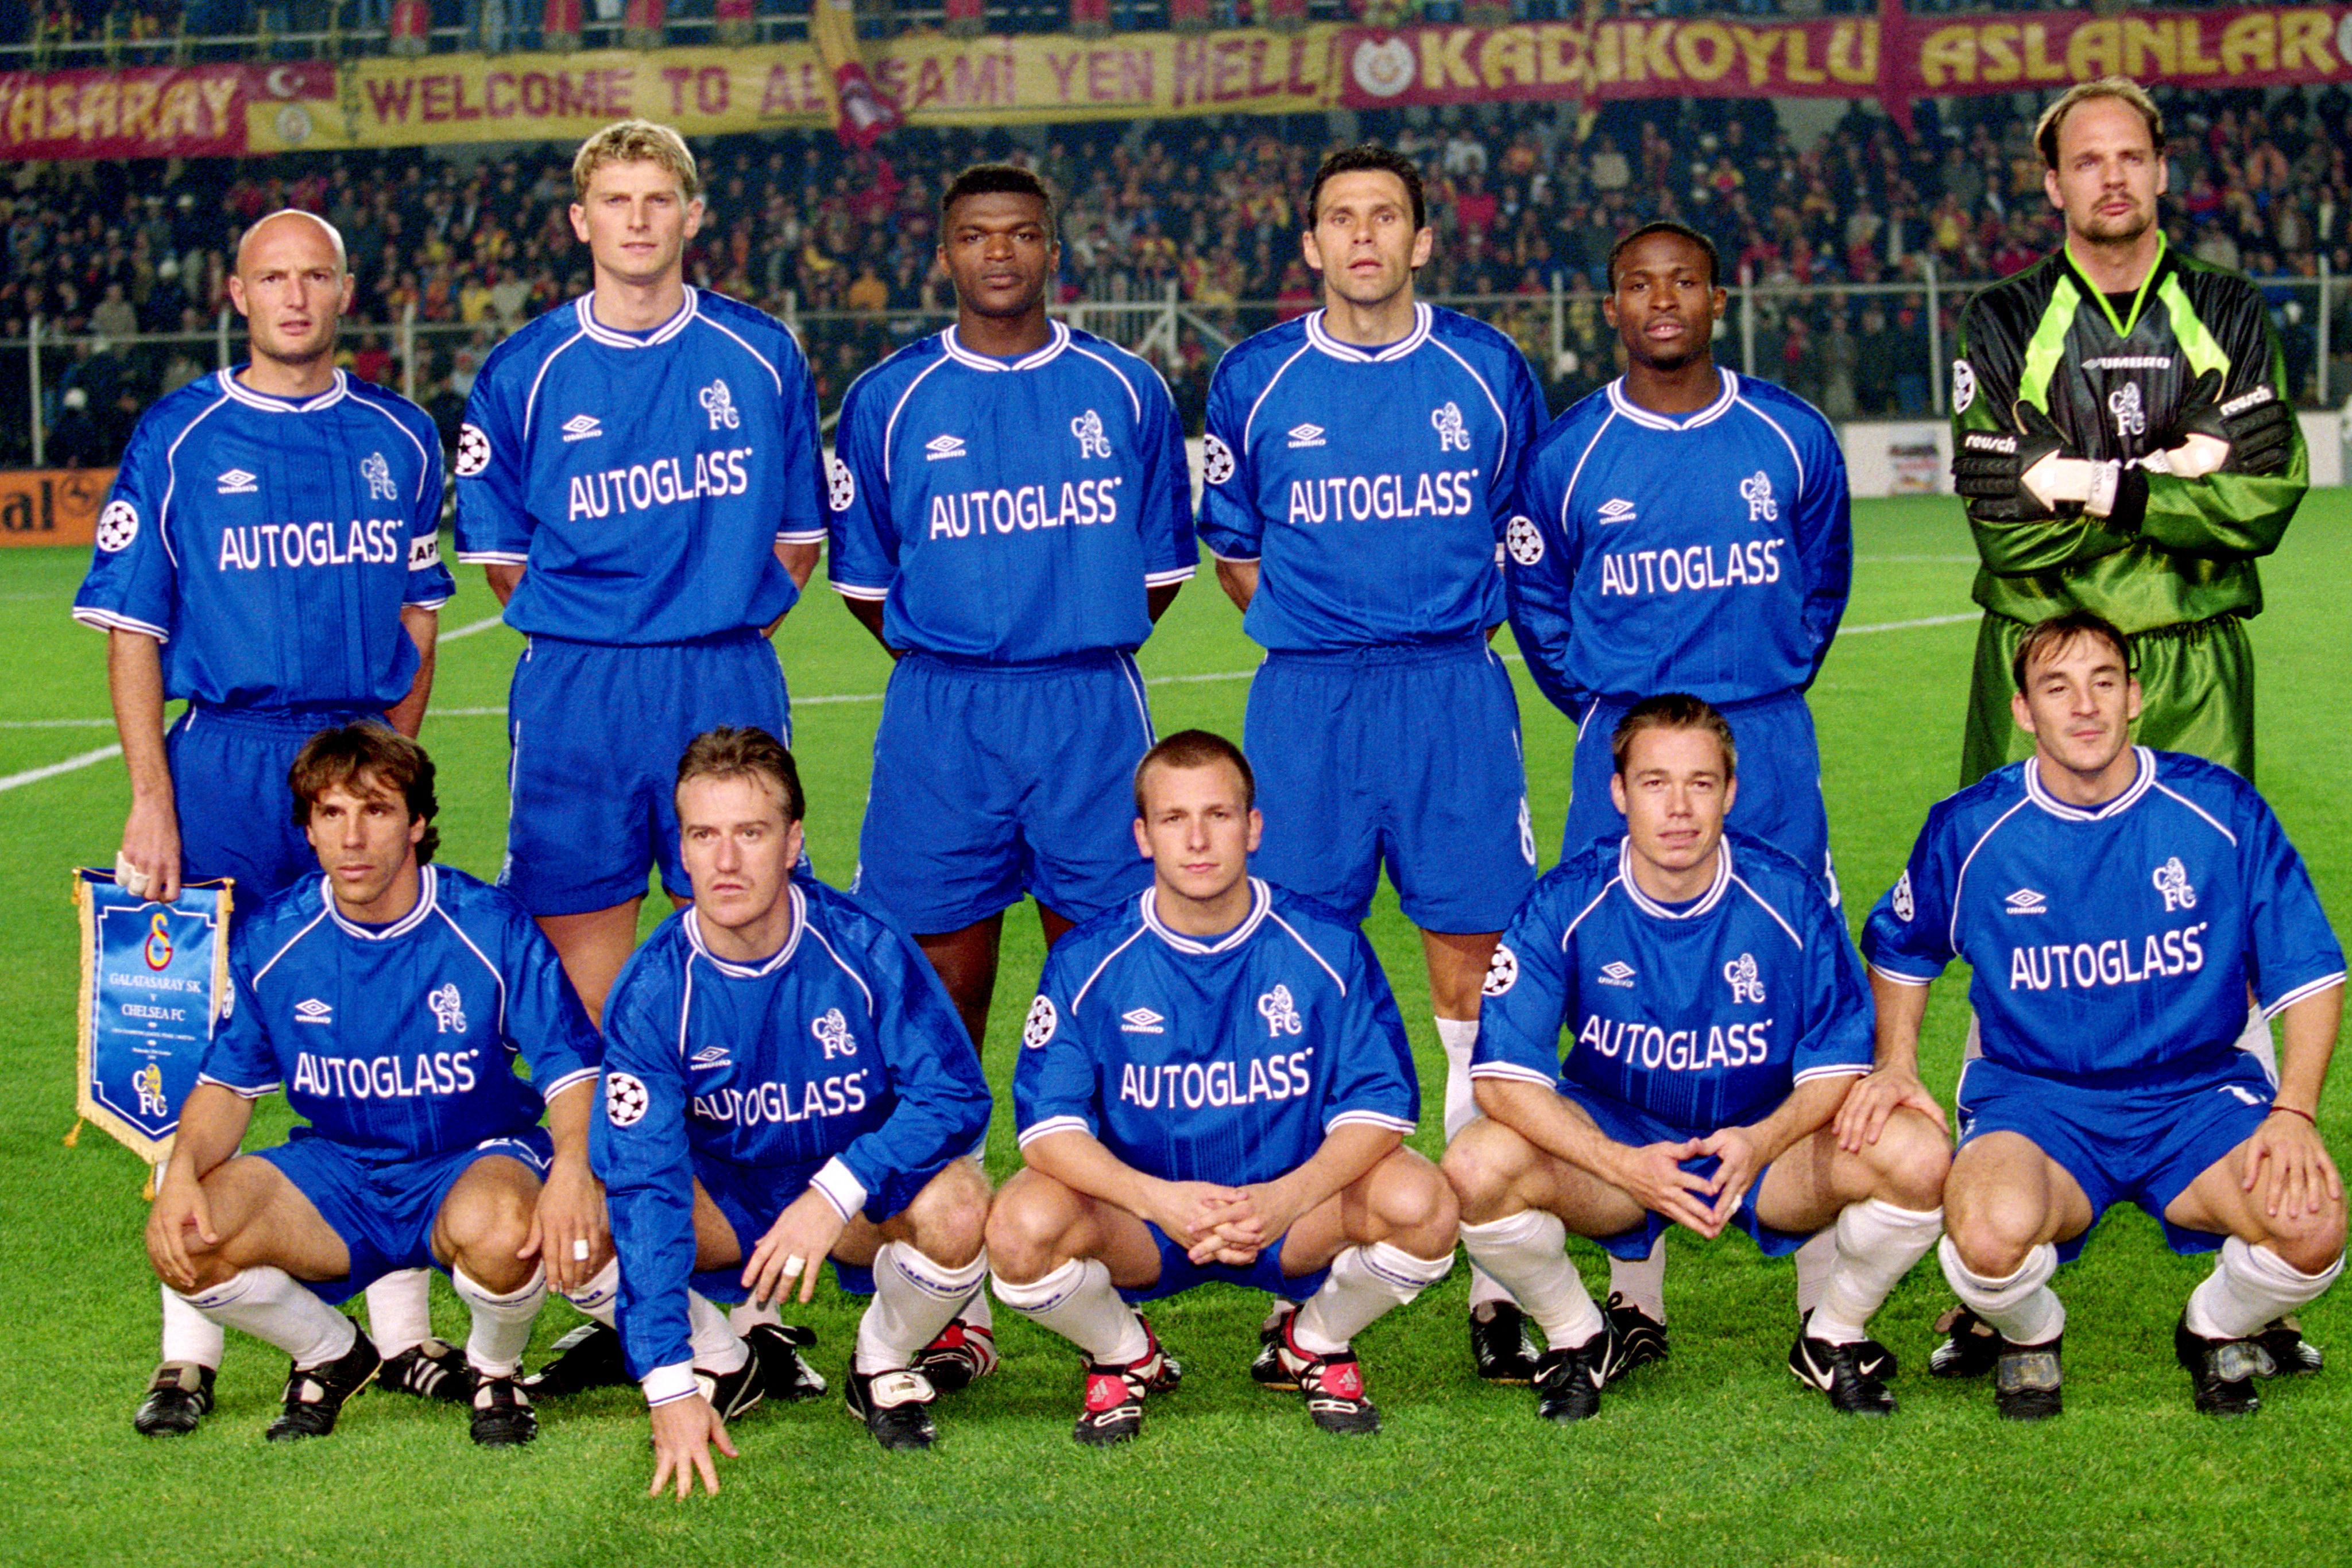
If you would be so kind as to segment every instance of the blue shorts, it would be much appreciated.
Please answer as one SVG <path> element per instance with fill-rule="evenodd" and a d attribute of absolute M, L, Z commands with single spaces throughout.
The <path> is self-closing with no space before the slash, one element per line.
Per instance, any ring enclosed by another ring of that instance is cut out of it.
<path fill-rule="evenodd" d="M 1059 915 L 1080 922 L 1139 893 L 1151 883 L 1150 863 L 1135 849 L 1132 773 L 1154 738 L 1141 679 L 1129 655 L 1108 651 L 1061 660 L 1008 665 L 913 652 L 900 660 L 891 674 L 877 735 L 855 892 L 871 900 L 905 930 L 928 936 L 957 931 L 997 914 L 1029 893 Z"/>
<path fill-rule="evenodd" d="M 1528 811 L 1516 698 L 1503 663 L 1476 637 L 1445 643 L 1268 654 L 1253 681 L 1246 708 L 1244 748 L 1255 772 L 1265 831 L 1251 869 L 1275 883 L 1325 903 L 1352 922 L 1364 919 L 1384 862 L 1406 916 L 1424 931 L 1481 933 L 1505 929 L 1534 883 L 1537 852 Z"/>
<path fill-rule="evenodd" d="M 191 704 L 164 737 L 181 834 L 183 879 L 191 882 L 233 877 L 236 900 L 245 909 L 257 908 L 260 901 L 320 871 L 319 862 L 301 829 L 294 824 L 289 770 L 304 744 L 316 733 L 362 718 L 382 719 L 383 715 L 326 710 L 244 710 Z"/>
<path fill-rule="evenodd" d="M 694 737 L 722 725 L 757 727 L 790 745 L 789 710 L 783 676 L 773 647 L 754 630 L 694 643 L 616 647 L 533 635 L 516 668 L 509 699 L 510 757 L 508 853 L 499 878 L 535 916 L 576 914 L 608 908 L 645 895 L 648 869 L 658 864 L 665 890 L 682 898 L 692 891 L 681 862 L 674 795 L 678 760 Z"/>
<path fill-rule="evenodd" d="M 2078 1255 L 2102 1214 L 2116 1202 L 2129 1201 L 2158 1219 L 2170 1249 L 2185 1257 L 2217 1249 L 2224 1237 L 2176 1226 L 2163 1218 L 2163 1210 L 2202 1174 L 2250 1136 L 2270 1113 L 2276 1088 L 2263 1064 L 2252 1054 L 2225 1044 L 2199 1061 L 2155 1072 L 2127 1075 L 2096 1084 L 2030 1073 L 1981 1058 L 1965 1063 L 1957 1094 L 1961 1145 L 1997 1131 L 2021 1134 L 2075 1179 L 2091 1203 L 2092 1226 L 2059 1247 L 2060 1257 L 2070 1261 Z"/>
<path fill-rule="evenodd" d="M 1160 1300 L 1213 1282 L 1223 1282 L 1267 1292 L 1293 1301 L 1304 1301 L 1319 1291 L 1328 1273 L 1328 1267 L 1296 1276 L 1283 1274 L 1279 1259 L 1287 1236 L 1276 1245 L 1262 1249 L 1251 1264 L 1243 1269 L 1221 1264 L 1194 1264 L 1185 1249 L 1154 1224 L 1144 1221 L 1160 1255 L 1160 1273 L 1153 1284 L 1135 1289 L 1120 1289 L 1119 1295 L 1131 1305 Z"/>
<path fill-rule="evenodd" d="M 552 1158 L 551 1141 L 544 1127 L 534 1126 L 513 1134 L 488 1139 L 474 1146 L 419 1158 L 394 1159 L 356 1150 L 298 1127 L 288 1143 L 256 1154 L 275 1166 L 299 1190 L 346 1245 L 350 1271 L 341 1280 L 303 1283 L 329 1305 L 340 1305 L 387 1273 L 439 1265 L 430 1247 L 433 1228 L 450 1190 L 475 1163 L 488 1156 L 516 1159 L 543 1179 Z"/>
<path fill-rule="evenodd" d="M 1577 1087 L 1562 1085 L 1559 1092 L 1591 1115 L 1602 1133 L 1615 1142 L 1635 1147 L 1705 1136 L 1711 1130 L 1677 1127 L 1622 1101 Z M 1811 1239 L 1811 1233 L 1786 1232 L 1765 1225 L 1758 1218 L 1757 1205 L 1769 1166 L 1759 1172 L 1743 1196 L 1731 1223 L 1748 1233 L 1767 1257 L 1791 1255 Z M 1651 1210 L 1642 1223 L 1612 1236 L 1594 1239 L 1611 1256 L 1633 1261 L 1646 1258 L 1657 1241 L 1675 1222 Z M 1712 1176 L 1721 1162 L 1713 1155 L 1680 1161 L 1680 1168 L 1704 1178 Z"/>
<path fill-rule="evenodd" d="M 740 1261 L 717 1270 L 694 1271 L 690 1287 L 709 1300 L 732 1304 L 750 1299 L 740 1279 L 742 1270 L 776 1218 L 805 1192 L 825 1160 L 765 1166 L 747 1166 L 697 1155 L 692 1161 L 694 1177 L 722 1214 L 737 1239 Z M 892 1176 L 868 1197 L 861 1213 L 877 1225 L 900 1213 L 951 1162 L 942 1162 L 927 1169 Z M 833 1260 L 838 1287 L 846 1293 L 866 1295 L 875 1291 L 871 1267 Z"/>
<path fill-rule="evenodd" d="M 1792 691 L 1721 706 L 1738 748 L 1736 799 L 1726 826 L 1767 841 L 1821 875 L 1833 907 L 1841 902 L 1830 852 L 1817 740 L 1812 718 L 1803 693 Z M 1612 739 L 1617 723 L 1633 704 L 1620 699 L 1597 697 L 1589 703 L 1580 719 L 1572 768 L 1572 789 L 1563 841 L 1563 860 L 1598 839 L 1624 831 L 1624 820 L 1611 798 Z"/>

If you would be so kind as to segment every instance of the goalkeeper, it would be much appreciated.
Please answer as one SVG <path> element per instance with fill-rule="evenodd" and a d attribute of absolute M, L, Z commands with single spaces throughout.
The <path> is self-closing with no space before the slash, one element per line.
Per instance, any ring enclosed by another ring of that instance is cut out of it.
<path fill-rule="evenodd" d="M 2091 610 L 2127 632 L 2145 702 L 2135 737 L 2144 745 L 2200 755 L 2253 778 L 2253 658 L 2243 622 L 2263 607 L 2256 559 L 2275 549 L 2307 486 L 2307 454 L 2288 395 L 2282 352 L 2262 298 L 2247 278 L 2169 250 L 2157 217 L 2166 182 L 2162 114 L 2136 82 L 2111 76 L 2068 90 L 2043 113 L 2036 129 L 2049 199 L 2064 215 L 2065 241 L 2059 252 L 1974 298 L 1963 314 L 1953 376 L 1955 474 L 1982 562 L 1972 596 L 1987 612 L 1979 632 L 1962 762 L 1962 786 L 2031 752 L 2032 738 L 2011 721 L 2011 658 L 2031 625 L 2063 612 Z"/>

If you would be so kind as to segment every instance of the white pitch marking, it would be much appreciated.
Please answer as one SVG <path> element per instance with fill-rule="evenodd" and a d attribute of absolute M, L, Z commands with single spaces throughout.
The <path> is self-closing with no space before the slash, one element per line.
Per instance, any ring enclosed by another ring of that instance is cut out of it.
<path fill-rule="evenodd" d="M 121 745 L 110 745 L 69 758 L 59 762 L 0 777 L 0 791 L 6 791 L 52 777 L 83 768 L 121 755 Z"/>

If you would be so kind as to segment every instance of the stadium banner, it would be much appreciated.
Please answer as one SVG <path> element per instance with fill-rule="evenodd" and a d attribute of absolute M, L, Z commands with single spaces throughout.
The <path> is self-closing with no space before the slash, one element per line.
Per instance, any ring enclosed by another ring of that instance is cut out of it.
<path fill-rule="evenodd" d="M 77 1112 L 155 1166 L 168 1158 L 181 1105 L 193 1086 L 227 981 L 227 930 L 233 896 L 226 882 L 191 884 L 170 904 L 144 901 L 121 890 L 110 869 L 83 868 L 76 873 L 72 890 L 81 929 L 82 988 L 79 1036 Z"/>
<path fill-rule="evenodd" d="M 114 469 L 91 469 L 0 471 L 0 546 L 74 545 L 87 548 L 94 542 L 96 519 L 110 488 Z"/>
<path fill-rule="evenodd" d="M 334 97 L 335 68 L 326 64 L 216 64 L 186 67 L 0 73 L 0 159 L 24 160 L 241 155 L 247 151 L 247 128 L 254 119 L 306 98 Z"/>
<path fill-rule="evenodd" d="M 835 133 L 843 144 L 862 151 L 904 122 L 898 104 L 876 87 L 867 69 L 858 37 L 853 0 L 814 0 L 810 24 L 811 37 L 834 89 L 835 103 Z"/>

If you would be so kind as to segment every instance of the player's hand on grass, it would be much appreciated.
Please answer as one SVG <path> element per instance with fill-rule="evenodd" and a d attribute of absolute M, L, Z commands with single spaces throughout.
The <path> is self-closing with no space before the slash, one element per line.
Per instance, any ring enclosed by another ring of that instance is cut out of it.
<path fill-rule="evenodd" d="M 150 1259 L 165 1281 L 180 1291 L 194 1290 L 199 1281 L 186 1249 L 186 1234 L 192 1228 L 207 1246 L 217 1245 L 219 1239 L 214 1228 L 207 1196 L 200 1181 L 186 1177 L 175 1177 L 167 1171 L 151 1209 L 144 1237 Z"/>
<path fill-rule="evenodd" d="M 1605 1177 L 1648 1209 L 1712 1239 L 1720 1229 L 1706 1199 L 1710 1189 L 1704 1178 L 1682 1169 L 1679 1163 L 1704 1153 L 1702 1140 L 1689 1140 L 1622 1148 L 1614 1168 Z"/>
<path fill-rule="evenodd" d="M 720 1489 L 710 1448 L 714 1446 L 730 1459 L 739 1457 L 721 1418 L 703 1396 L 698 1394 L 654 1406 L 650 1413 L 656 1468 L 648 1496 L 658 1497 L 674 1476 L 676 1495 L 682 1500 L 691 1495 L 693 1478 L 698 1474 L 708 1495 L 716 1495 Z"/>
<path fill-rule="evenodd" d="M 1907 1106 L 1932 1119 L 1941 1130 L 1949 1131 L 1945 1112 L 1914 1071 L 1885 1066 L 1860 1079 L 1849 1090 L 1832 1124 L 1838 1145 L 1843 1152 L 1857 1153 L 1876 1142 L 1894 1111 Z"/>
<path fill-rule="evenodd" d="M 1754 1134 L 1744 1127 L 1728 1127 L 1717 1130 L 1699 1143 L 1699 1152 L 1718 1159 L 1718 1168 L 1703 1188 L 1715 1197 L 1709 1214 L 1714 1228 L 1706 1233 L 1711 1237 L 1719 1234 L 1734 1216 L 1743 1197 L 1764 1165 L 1762 1149 Z"/>
<path fill-rule="evenodd" d="M 125 823 L 120 860 L 147 881 L 143 889 L 125 883 L 125 891 L 155 902 L 169 903 L 181 892 L 182 852 L 175 809 L 171 803 L 135 800 Z"/>
<path fill-rule="evenodd" d="M 838 1241 L 847 1223 L 824 1195 L 813 1186 L 784 1209 L 754 1249 L 740 1277 L 756 1305 L 786 1299 L 797 1284 L 797 1300 L 804 1303 L 812 1300 L 816 1275 Z"/>
<path fill-rule="evenodd" d="M 2258 1127 L 2249 1141 L 2243 1189 L 2253 1193 L 2260 1185 L 2260 1199 L 2269 1218 L 2317 1213 L 2343 1194 L 2341 1179 L 2314 1124 L 2292 1113 L 2274 1110 Z"/>
<path fill-rule="evenodd" d="M 516 1256 L 524 1259 L 543 1255 L 549 1288 L 566 1293 L 586 1283 L 601 1265 L 609 1249 L 609 1228 L 604 1190 L 583 1158 L 558 1154 L 540 1194 L 528 1239 Z"/>

